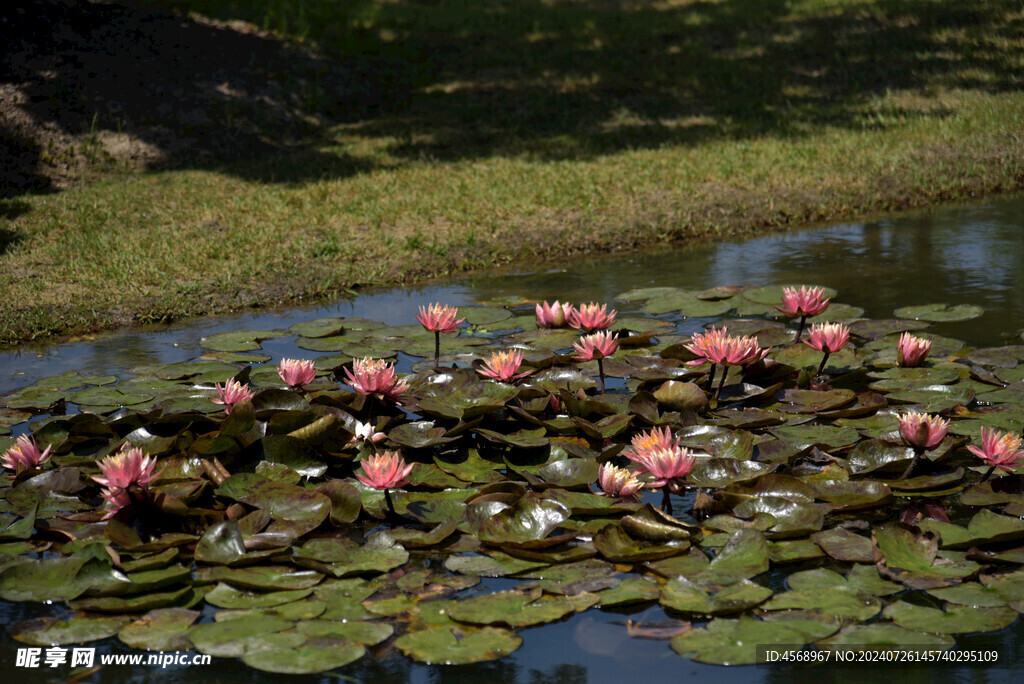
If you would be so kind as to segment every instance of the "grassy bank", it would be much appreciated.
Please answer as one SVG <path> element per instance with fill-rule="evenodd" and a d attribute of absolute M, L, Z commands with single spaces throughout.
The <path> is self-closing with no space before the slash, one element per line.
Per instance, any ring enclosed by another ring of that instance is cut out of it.
<path fill-rule="evenodd" d="M 131 172 L 119 161 L 100 162 L 67 191 L 0 199 L 4 247 L 0 259 L 0 343 L 326 296 L 358 285 L 411 281 L 538 256 L 569 255 L 840 219 L 1024 187 L 1024 12 L 1017 1 L 958 2 L 877 0 L 676 0 L 612 3 L 585 0 L 534 2 L 294 2 L 232 3 L 215 0 L 161 1 L 158 8 L 198 22 L 244 20 L 275 34 L 255 33 L 266 50 L 297 45 L 315 58 L 321 77 L 284 85 L 282 97 L 305 122 L 236 158 L 229 154 L 174 157 L 168 171 Z M 246 131 L 264 140 L 258 102 L 239 95 L 230 107 L 207 114 L 215 133 Z"/>

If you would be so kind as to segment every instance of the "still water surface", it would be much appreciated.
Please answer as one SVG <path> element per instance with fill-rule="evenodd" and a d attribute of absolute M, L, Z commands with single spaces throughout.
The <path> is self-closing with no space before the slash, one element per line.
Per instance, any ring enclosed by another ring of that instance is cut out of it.
<path fill-rule="evenodd" d="M 846 224 L 739 241 L 709 242 L 673 250 L 665 249 L 503 274 L 494 273 L 415 288 L 377 290 L 334 304 L 212 318 L 164 328 L 126 331 L 96 340 L 0 354 L 0 395 L 69 369 L 88 374 L 119 374 L 136 364 L 180 362 L 201 355 L 200 338 L 214 333 L 242 329 L 286 328 L 296 322 L 331 316 L 365 317 L 396 325 L 411 324 L 417 306 L 434 301 L 457 305 L 518 296 L 526 300 L 613 301 L 616 294 L 644 286 L 705 287 L 809 282 L 837 288 L 839 301 L 863 307 L 867 317 L 888 318 L 896 307 L 937 302 L 978 304 L 986 309 L 984 316 L 967 322 L 933 325 L 934 332 L 966 340 L 972 347 L 1019 343 L 1024 324 L 1024 198 L 1010 198 L 977 205 L 946 208 L 863 224 Z M 626 638 L 624 621 L 656 621 L 668 619 L 657 605 L 635 614 L 591 610 L 563 622 L 522 631 L 524 646 L 504 660 L 475 666 L 429 667 L 414 664 L 398 654 L 377 653 L 341 670 L 342 681 L 379 682 L 503 682 L 523 684 L 565 684 L 705 680 L 770 683 L 814 678 L 822 683 L 896 679 L 907 684 L 936 680 L 965 683 L 1024 681 L 1024 619 L 997 633 L 957 639 L 962 648 L 998 649 L 1000 656 L 996 666 L 947 666 L 847 665 L 821 669 L 804 666 L 756 666 L 729 668 L 702 665 L 677 656 L 665 642 Z M 160 677 L 173 681 L 281 681 L 251 670 L 232 659 L 217 659 L 207 667 L 145 668 L 109 667 L 86 681 L 141 682 Z M 0 629 L 0 671 L 16 682 L 64 679 L 66 668 L 48 673 L 14 668 L 15 642 Z M 35 615 L 52 615 L 55 607 L 0 603 L 0 619 L 7 625 Z M 275 357 L 316 355 L 293 347 L 291 336 L 265 341 L 264 350 Z M 114 639 L 99 644 L 104 652 L 133 653 Z M 476 591 L 512 588 L 508 580 L 487 580 Z M 682 331 L 699 330 L 709 319 L 690 319 L 681 324 Z M 334 675 L 305 678 L 311 681 L 340 681 Z M 621 302 L 613 305 L 621 311 L 631 310 Z"/>

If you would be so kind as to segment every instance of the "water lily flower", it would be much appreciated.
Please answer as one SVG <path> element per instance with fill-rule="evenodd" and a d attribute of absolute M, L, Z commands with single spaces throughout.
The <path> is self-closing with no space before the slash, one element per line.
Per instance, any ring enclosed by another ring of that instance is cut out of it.
<path fill-rule="evenodd" d="M 699 365 L 706 361 L 711 362 L 712 366 L 709 372 L 708 389 L 712 386 L 717 365 L 747 365 L 758 362 L 768 354 L 770 348 L 760 348 L 757 336 L 733 336 L 728 334 L 725 328 L 717 329 L 713 328 L 705 333 L 697 333 L 686 348 L 701 358 L 686 363 L 691 366 Z M 727 374 L 723 373 L 716 396 L 720 393 Z"/>
<path fill-rule="evenodd" d="M 365 485 L 379 490 L 383 490 L 401 487 L 407 484 L 409 475 L 413 468 L 414 464 L 407 464 L 399 452 L 393 451 L 385 451 L 379 454 L 371 455 L 361 460 L 363 473 L 357 473 L 356 478 Z"/>
<path fill-rule="evenodd" d="M 605 386 L 603 370 L 603 359 L 613 354 L 618 348 L 618 343 L 613 333 L 607 332 L 600 332 L 584 336 L 573 345 L 577 352 L 576 358 L 582 361 L 597 360 L 599 372 L 601 392 L 605 391 Z"/>
<path fill-rule="evenodd" d="M 827 309 L 832 299 L 821 299 L 824 295 L 824 289 L 819 287 L 813 287 L 808 290 L 805 286 L 801 286 L 800 291 L 790 287 L 783 287 L 783 293 L 782 306 L 776 306 L 777 310 L 790 317 L 800 317 L 800 322 L 795 341 L 800 341 L 807 317 L 819 315 Z"/>
<path fill-rule="evenodd" d="M 814 324 L 809 333 L 809 339 L 802 342 L 806 345 L 823 352 L 824 356 L 817 372 L 821 376 L 830 355 L 843 349 L 848 342 L 850 333 L 848 326 L 840 323 L 829 323 Z"/>
<path fill-rule="evenodd" d="M 35 439 L 23 434 L 16 441 L 15 445 L 7 449 L 0 461 L 3 467 L 13 471 L 17 474 L 27 469 L 35 468 L 49 459 L 52 446 L 48 446 L 44 451 L 40 451 Z"/>
<path fill-rule="evenodd" d="M 421 306 L 416 318 L 427 331 L 438 333 L 449 333 L 456 332 L 459 326 L 466 318 L 457 319 L 458 308 L 437 303 L 433 303 L 426 307 Z"/>
<path fill-rule="evenodd" d="M 637 454 L 637 462 L 643 471 L 651 474 L 655 478 L 648 484 L 653 488 L 663 488 L 663 508 L 666 513 L 672 514 L 672 506 L 669 492 L 678 492 L 682 486 L 679 480 L 686 477 L 692 470 L 696 462 L 695 455 L 688 449 L 678 446 L 674 446 L 670 448 L 656 448 L 641 454 Z"/>
<path fill-rule="evenodd" d="M 384 452 L 366 457 L 361 462 L 363 473 L 356 473 L 356 477 L 363 485 L 384 491 L 385 497 L 390 513 L 394 516 L 395 512 L 389 489 L 401 487 L 407 484 L 409 475 L 415 464 L 407 464 L 399 452 L 385 451 Z"/>
<path fill-rule="evenodd" d="M 374 396 L 391 403 L 397 403 L 398 397 L 408 391 L 409 387 L 405 381 L 398 378 L 395 374 L 394 365 L 381 360 L 375 360 L 370 358 L 354 359 L 351 370 L 346 369 L 347 381 L 357 393 L 369 396 Z"/>
<path fill-rule="evenodd" d="M 599 470 L 598 482 L 605 496 L 623 499 L 631 497 L 644 486 L 634 473 L 625 468 L 620 468 L 610 463 L 604 463 Z"/>
<path fill-rule="evenodd" d="M 981 427 L 981 447 L 970 445 L 967 449 L 991 467 L 983 480 L 987 480 L 994 470 L 998 468 L 1007 472 L 1012 472 L 1014 468 L 1024 464 L 1024 450 L 1022 450 L 1022 438 L 1009 432 L 1004 433 L 985 427 Z"/>
<path fill-rule="evenodd" d="M 300 389 L 314 380 L 317 371 L 312 360 L 302 360 L 287 358 L 283 358 L 280 363 L 278 370 L 278 374 L 287 385 L 294 389 Z"/>
<path fill-rule="evenodd" d="M 431 303 L 428 308 L 421 306 L 416 318 L 427 331 L 435 332 L 435 369 L 439 367 L 440 343 L 440 334 L 456 332 L 459 326 L 465 319 L 457 319 L 458 311 L 457 307 L 452 307 L 438 303 Z"/>
<path fill-rule="evenodd" d="M 523 361 L 523 353 L 519 350 L 493 352 L 489 360 L 483 362 L 483 368 L 477 368 L 477 372 L 484 376 L 503 382 L 510 383 L 527 376 L 532 371 L 517 373 Z"/>
<path fill-rule="evenodd" d="M 372 423 L 368 422 L 365 423 L 357 421 L 353 435 L 349 442 L 350 446 L 361 442 L 375 444 L 386 438 L 386 434 L 382 432 L 375 432 Z"/>
<path fill-rule="evenodd" d="M 109 511 L 103 516 L 104 520 L 113 517 L 118 511 L 148 495 L 148 487 L 160 474 L 155 471 L 156 459 L 146 455 L 141 448 L 131 446 L 126 444 L 118 453 L 108 456 L 98 463 L 101 472 L 101 476 L 93 476 L 92 479 L 105 487 L 102 496 L 108 503 Z"/>
<path fill-rule="evenodd" d="M 710 362 L 715 363 L 710 359 L 714 354 L 713 350 L 718 348 L 728 337 L 727 328 L 712 328 L 706 331 L 694 334 L 689 344 L 683 346 L 694 354 L 699 358 L 687 362 L 686 366 L 698 366 L 706 362 Z"/>
<path fill-rule="evenodd" d="M 613 333 L 607 332 L 600 332 L 587 335 L 582 337 L 573 345 L 577 352 L 576 357 L 580 361 L 599 360 L 611 355 L 618 349 L 618 343 Z"/>
<path fill-rule="evenodd" d="M 549 305 L 547 301 L 536 304 L 536 319 L 539 327 L 544 328 L 561 328 L 566 326 L 575 310 L 573 306 L 568 302 L 563 304 L 556 300 L 553 305 Z"/>
<path fill-rule="evenodd" d="M 579 308 L 569 312 L 569 320 L 571 327 L 590 331 L 607 329 L 613 325 L 617 314 L 615 310 L 607 311 L 607 305 L 600 305 L 596 303 L 580 304 Z"/>
<path fill-rule="evenodd" d="M 627 451 L 623 454 L 634 461 L 638 462 L 654 451 L 659 450 L 676 449 L 679 445 L 679 438 L 674 439 L 668 426 L 663 428 L 653 428 L 648 431 L 639 433 L 632 438 L 631 443 L 633 451 Z"/>
<path fill-rule="evenodd" d="M 924 450 L 933 448 L 939 444 L 946 435 L 949 427 L 949 422 L 938 416 L 932 416 L 916 412 L 909 412 L 898 417 L 899 429 L 900 434 L 906 444 L 917 450 Z"/>
<path fill-rule="evenodd" d="M 901 367 L 916 367 L 922 364 L 930 351 L 932 343 L 928 340 L 913 336 L 909 332 L 904 332 L 901 336 L 898 343 L 897 358 L 897 365 Z"/>
<path fill-rule="evenodd" d="M 660 448 L 649 451 L 637 460 L 643 470 L 651 474 L 656 478 L 649 484 L 653 487 L 668 487 L 673 491 L 678 491 L 679 487 L 677 480 L 683 478 L 691 472 L 696 462 L 695 455 L 685 447 L 676 446 L 671 448 Z"/>
<path fill-rule="evenodd" d="M 255 394 L 247 385 L 244 385 L 233 379 L 229 379 L 222 387 L 219 383 L 214 385 L 219 397 L 210 400 L 215 404 L 224 405 L 225 414 L 230 414 L 232 407 L 239 402 L 251 400 Z"/>

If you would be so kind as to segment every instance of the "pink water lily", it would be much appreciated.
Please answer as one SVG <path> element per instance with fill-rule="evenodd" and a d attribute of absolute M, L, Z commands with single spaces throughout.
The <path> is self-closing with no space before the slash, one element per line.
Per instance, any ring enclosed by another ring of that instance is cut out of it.
<path fill-rule="evenodd" d="M 631 497 L 644 486 L 634 473 L 625 468 L 620 468 L 610 463 L 604 463 L 599 470 L 598 481 L 604 496 L 620 498 L 626 498 Z"/>
<path fill-rule="evenodd" d="M 379 454 L 371 455 L 361 460 L 362 473 L 356 473 L 356 478 L 365 485 L 380 490 L 384 490 L 401 487 L 408 483 L 407 479 L 415 464 L 407 464 L 399 452 L 385 451 Z"/>
<path fill-rule="evenodd" d="M 804 316 L 816 316 L 824 312 L 829 306 L 831 299 L 824 299 L 824 289 L 820 287 L 813 287 L 809 289 L 802 285 L 799 290 L 792 287 L 783 287 L 782 306 L 775 306 L 779 311 L 791 317 Z"/>
<path fill-rule="evenodd" d="M 695 333 L 691 339 L 690 344 L 684 345 L 685 348 L 695 354 L 698 358 L 687 362 L 686 366 L 699 366 L 706 362 L 716 363 L 710 359 L 716 355 L 716 351 L 724 342 L 729 336 L 727 332 L 727 328 L 711 328 L 705 332 Z"/>
<path fill-rule="evenodd" d="M 599 360 L 612 355 L 618 348 L 618 343 L 613 333 L 607 332 L 600 332 L 587 335 L 582 337 L 573 345 L 576 350 L 576 358 L 582 361 Z"/>
<path fill-rule="evenodd" d="M 822 375 L 830 354 L 840 351 L 845 347 L 849 339 L 850 332 L 848 326 L 838 323 L 823 323 L 813 325 L 809 333 L 809 339 L 802 342 L 806 345 L 823 352 L 823 358 L 817 371 L 818 375 Z"/>
<path fill-rule="evenodd" d="M 646 453 L 636 460 L 643 470 L 653 475 L 655 479 L 649 483 L 652 488 L 668 487 L 672 491 L 678 491 L 679 487 L 678 480 L 686 477 L 692 470 L 696 462 L 695 456 L 690 450 L 683 447 L 676 446 L 671 448 L 658 448 Z"/>
<path fill-rule="evenodd" d="M 1024 450 L 1022 450 L 1022 438 L 1009 432 L 1004 433 L 985 427 L 981 427 L 981 446 L 967 446 L 968 450 L 991 467 L 989 474 L 997 468 L 1009 472 L 1024 464 Z"/>
<path fill-rule="evenodd" d="M 294 389 L 299 389 L 313 381 L 317 372 L 313 361 L 285 358 L 281 360 L 278 370 L 278 374 L 286 384 Z"/>
<path fill-rule="evenodd" d="M 632 451 L 622 452 L 626 457 L 634 461 L 639 462 L 654 451 L 674 449 L 679 447 L 679 439 L 673 437 L 669 427 L 659 428 L 655 427 L 647 431 L 638 433 L 631 440 Z"/>
<path fill-rule="evenodd" d="M 577 352 L 575 358 L 582 361 L 596 360 L 598 364 L 601 393 L 605 390 L 603 367 L 603 359 L 613 354 L 618 348 L 618 343 L 613 333 L 607 332 L 599 332 L 584 336 L 573 345 Z"/>
<path fill-rule="evenodd" d="M 139 448 L 126 444 L 118 453 L 109 456 L 97 463 L 102 475 L 93 476 L 93 480 L 105 487 L 102 496 L 107 502 L 109 510 L 103 517 L 108 520 L 123 508 L 138 501 L 148 495 L 148 487 L 160 474 L 155 471 L 156 459 L 148 456 Z"/>
<path fill-rule="evenodd" d="M 40 451 L 39 447 L 34 438 L 22 434 L 16 441 L 15 445 L 7 449 L 0 461 L 4 468 L 20 473 L 27 469 L 35 468 L 49 459 L 52 446 L 47 446 L 44 451 Z"/>
<path fill-rule="evenodd" d="M 830 303 L 830 299 L 823 299 L 825 289 L 818 287 L 807 288 L 801 285 L 800 291 L 790 287 L 783 287 L 783 293 L 782 306 L 775 306 L 779 311 L 790 317 L 801 317 L 795 341 L 800 341 L 802 333 L 808 317 L 819 315 L 827 309 Z"/>
<path fill-rule="evenodd" d="M 357 393 L 368 396 L 374 396 L 391 403 L 397 403 L 398 397 L 408 391 L 409 387 L 407 383 L 396 376 L 394 366 L 382 360 L 365 358 L 353 360 L 352 370 L 346 369 L 347 381 Z"/>
<path fill-rule="evenodd" d="M 809 332 L 809 339 L 802 342 L 808 346 L 828 354 L 834 353 L 843 349 L 847 344 L 850 332 L 848 327 L 840 323 L 829 323 L 814 324 Z"/>
<path fill-rule="evenodd" d="M 607 311 L 607 305 L 600 305 L 596 303 L 580 304 L 577 309 L 573 310 L 569 313 L 569 320 L 571 327 L 590 331 L 607 329 L 613 325 L 617 314 L 616 310 Z"/>
<path fill-rule="evenodd" d="M 932 343 L 927 340 L 913 336 L 908 332 L 904 332 L 899 339 L 897 353 L 897 365 L 901 367 L 916 367 L 921 365 L 924 361 L 931 349 Z"/>
<path fill-rule="evenodd" d="M 226 414 L 230 414 L 233 406 L 239 402 L 251 400 L 255 394 L 248 386 L 240 383 L 233 379 L 229 379 L 222 387 L 219 383 L 214 386 L 218 394 L 218 398 L 212 398 L 211 401 L 216 404 L 224 405 L 224 410 Z"/>
<path fill-rule="evenodd" d="M 569 323 L 574 312 L 574 307 L 569 303 L 561 303 L 556 300 L 553 305 L 549 305 L 547 301 L 536 304 L 536 319 L 539 327 L 544 328 L 560 328 L 565 327 Z"/>
<path fill-rule="evenodd" d="M 918 450 L 932 449 L 940 443 L 946 435 L 949 428 L 949 422 L 938 416 L 933 416 L 916 412 L 909 412 L 898 417 L 900 435 L 906 444 Z"/>
<path fill-rule="evenodd" d="M 484 376 L 503 382 L 510 383 L 527 376 L 532 371 L 518 372 L 523 360 L 523 354 L 521 350 L 495 351 L 489 359 L 483 362 L 482 368 L 478 368 L 477 372 Z"/>
<path fill-rule="evenodd" d="M 425 329 L 435 334 L 435 370 L 440 364 L 440 334 L 457 332 L 459 326 L 465 319 L 457 319 L 458 308 L 432 302 L 428 307 L 420 307 L 419 312 L 416 316 L 417 319 Z"/>
<path fill-rule="evenodd" d="M 465 319 L 457 319 L 458 308 L 437 303 L 433 303 L 426 307 L 421 306 L 416 318 L 427 331 L 438 333 L 449 333 L 456 332 L 459 326 Z"/>

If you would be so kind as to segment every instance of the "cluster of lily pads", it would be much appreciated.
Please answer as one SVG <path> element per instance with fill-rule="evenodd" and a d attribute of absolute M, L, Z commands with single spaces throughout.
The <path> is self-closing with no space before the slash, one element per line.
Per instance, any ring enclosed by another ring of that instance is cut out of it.
<path fill-rule="evenodd" d="M 65 601 L 72 615 L 30 620 L 8 627 L 15 640 L 40 645 L 81 643 L 115 636 L 134 649 L 199 650 L 273 672 L 320 672 L 393 648 L 419 663 L 467 663 L 503 657 L 520 647 L 523 629 L 592 609 L 659 604 L 676 620 L 665 635 L 679 654 L 709 663 L 751 663 L 758 643 L 954 648 L 956 634 L 1000 630 L 1024 613 L 1024 496 L 1019 435 L 1024 425 L 1024 345 L 976 349 L 925 329 L 982 314 L 978 307 L 934 305 L 896 309 L 894 319 L 871 320 L 827 290 L 725 287 L 702 291 L 650 287 L 618 296 L 643 313 L 622 316 L 604 307 L 503 302 L 493 306 L 423 308 L 417 324 L 396 327 L 365 319 L 329 318 L 300 323 L 290 329 L 221 333 L 201 341 L 208 353 L 194 361 L 128 369 L 125 377 L 65 374 L 40 381 L 2 399 L 0 446 L 9 475 L 0 487 L 0 597 L 8 601 Z M 260 342 L 288 335 L 313 358 L 272 365 Z M 488 593 L 475 588 L 483 576 L 516 580 L 515 589 Z M 680 322 L 694 316 L 714 320 L 705 332 L 683 335 Z M 389 362 L 419 357 L 403 375 Z M 199 621 L 203 605 L 217 607 L 212 621 Z"/>

